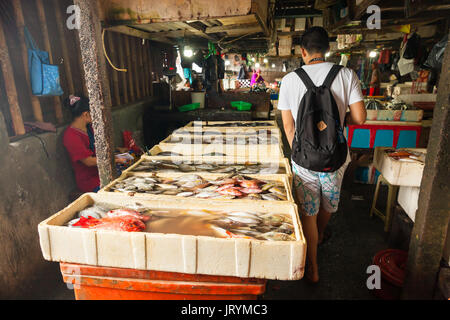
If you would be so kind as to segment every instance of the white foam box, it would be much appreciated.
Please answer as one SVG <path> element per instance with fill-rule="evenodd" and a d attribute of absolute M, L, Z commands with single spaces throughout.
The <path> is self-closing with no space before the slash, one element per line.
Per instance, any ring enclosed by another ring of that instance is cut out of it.
<path fill-rule="evenodd" d="M 420 191 L 420 187 L 416 187 L 400 186 L 399 189 L 397 201 L 413 222 L 415 221 L 415 217 L 418 206 L 418 199 Z"/>
<path fill-rule="evenodd" d="M 77 212 L 97 202 L 120 206 L 132 205 L 134 200 L 126 196 L 86 193 L 68 206 L 39 224 L 38 229 L 41 249 L 44 258 L 49 261 L 74 263 L 108 267 L 126 268 L 195 274 L 234 276 L 244 278 L 257 278 L 287 280 L 297 280 L 303 278 L 306 253 L 306 244 L 295 204 L 289 203 L 262 206 L 255 204 L 251 206 L 238 203 L 230 204 L 226 209 L 230 211 L 251 211 L 261 213 L 282 213 L 291 215 L 294 224 L 296 241 L 268 241 L 230 238 L 226 239 L 213 237 L 141 232 L 127 232 L 70 228 L 63 225 L 76 217 Z M 168 202 L 158 201 L 140 201 L 141 204 L 151 209 L 203 209 L 223 211 L 224 207 L 216 202 L 208 204 L 185 200 Z"/>
<path fill-rule="evenodd" d="M 207 159 L 200 157 L 194 156 L 190 158 L 174 156 L 151 156 L 143 155 L 139 160 L 122 172 L 123 173 L 132 172 L 144 161 L 170 161 L 176 164 L 187 163 L 192 163 L 201 164 L 205 163 L 212 164 L 221 164 L 233 165 L 256 164 L 262 164 L 268 166 L 275 171 L 277 169 L 281 168 L 282 172 L 278 173 L 270 173 L 275 174 L 287 175 L 290 179 L 292 176 L 292 172 L 289 160 L 287 158 L 283 158 L 276 160 L 265 159 L 259 162 L 254 162 L 247 161 L 244 158 L 236 160 L 236 158 L 216 157 L 207 157 Z M 210 173 L 219 177 L 224 175 L 224 173 Z M 194 171 L 195 174 L 200 173 L 208 173 L 208 171 Z M 143 171 L 148 173 L 159 172 L 157 171 Z M 260 174 L 253 174 L 253 176 L 258 177 Z"/>
<path fill-rule="evenodd" d="M 384 151 L 391 148 L 381 147 L 376 147 L 374 154 L 374 166 L 383 176 L 389 183 L 393 185 L 419 187 L 421 182 L 423 172 L 424 164 L 417 161 L 412 162 L 408 162 L 396 160 L 388 156 L 388 154 Z M 426 153 L 426 149 L 422 148 L 401 148 L 396 151 L 405 150 L 416 151 Z"/>
<path fill-rule="evenodd" d="M 239 147 L 233 144 L 224 144 L 220 145 L 216 144 L 212 145 L 194 144 L 159 144 L 149 150 L 148 154 L 152 156 L 158 156 L 159 153 L 164 152 L 175 152 L 187 158 L 195 156 L 201 156 L 207 159 L 207 155 L 213 153 L 218 153 L 225 154 L 224 157 L 237 159 L 244 159 L 247 161 L 257 162 L 263 159 L 275 159 L 285 158 L 280 145 L 257 145 L 251 146 L 243 145 Z"/>
<path fill-rule="evenodd" d="M 283 150 L 283 145 L 280 130 L 274 130 L 273 136 L 277 138 L 277 142 L 271 144 L 263 143 L 241 145 L 237 142 L 243 142 L 247 139 L 253 138 L 254 139 L 258 137 L 257 131 L 253 130 L 249 132 L 255 134 L 251 135 L 237 134 L 240 133 L 236 131 L 226 132 L 202 136 L 193 132 L 188 132 L 192 134 L 182 134 L 182 131 L 177 130 L 159 143 L 161 145 L 177 145 L 181 143 L 186 142 L 187 145 L 192 144 L 191 141 L 200 142 L 206 146 L 211 145 L 219 145 L 224 146 L 222 138 L 233 138 L 232 143 L 227 143 L 227 145 L 236 145 L 240 149 L 244 149 L 244 147 L 248 147 L 251 149 L 255 149 L 251 147 L 257 147 L 261 150 L 261 146 L 266 146 L 272 148 L 278 145 L 281 150 Z M 182 139 L 182 142 L 171 142 L 172 139 Z M 261 138 L 265 138 L 269 136 L 267 135 L 261 134 Z"/>
<path fill-rule="evenodd" d="M 269 128 L 273 127 L 278 128 L 278 123 L 274 120 L 255 120 L 251 121 L 192 121 L 187 124 L 184 128 L 189 127 L 199 127 L 205 129 L 213 129 L 228 128 L 243 129 L 252 128 L 256 129 L 263 128 Z M 266 123 L 270 124 L 267 126 L 258 126 L 252 127 L 240 126 L 242 127 L 235 126 L 231 126 L 233 124 L 237 123 L 248 124 L 252 124 L 256 122 L 261 123 Z M 216 124 L 230 124 L 230 126 L 219 127 L 210 126 Z"/>
<path fill-rule="evenodd" d="M 225 205 L 231 202 L 241 202 L 251 204 L 257 202 L 263 205 L 269 202 L 279 203 L 280 202 L 294 202 L 291 186 L 291 178 L 286 175 L 255 175 L 249 174 L 245 176 L 266 181 L 272 181 L 282 183 L 285 189 L 287 200 L 263 200 L 241 199 L 213 199 L 189 198 L 184 199 L 195 199 L 195 201 L 206 202 L 216 201 Z M 154 177 L 155 173 L 129 172 L 125 172 L 118 178 L 99 190 L 99 193 L 116 194 L 124 194 L 136 199 L 164 200 L 168 201 L 181 199 L 179 196 L 173 195 L 150 194 L 146 193 L 126 192 L 117 191 L 112 189 L 115 184 L 131 176 L 144 177 Z M 172 179 L 183 176 L 195 174 L 207 180 L 214 180 L 220 177 L 224 177 L 227 175 L 225 174 L 220 175 L 208 173 L 173 173 L 166 172 L 162 173 L 157 173 L 155 177 Z"/>

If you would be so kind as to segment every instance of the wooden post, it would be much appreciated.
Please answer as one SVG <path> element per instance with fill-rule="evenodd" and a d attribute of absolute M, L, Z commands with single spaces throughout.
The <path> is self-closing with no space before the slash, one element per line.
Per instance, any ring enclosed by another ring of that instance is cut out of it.
<path fill-rule="evenodd" d="M 126 36 L 124 37 L 125 47 L 125 51 L 128 67 L 127 65 L 128 73 L 127 71 L 128 77 L 128 85 L 130 96 L 131 103 L 135 101 L 135 94 L 133 82 L 133 72 L 135 72 L 132 62 L 130 48 L 130 38 L 132 37 Z"/>
<path fill-rule="evenodd" d="M 2 24 L 0 20 L 0 62 L 3 74 L 6 93 L 9 105 L 10 112 L 12 120 L 13 128 L 16 135 L 21 135 L 25 134 L 25 130 L 22 117 L 21 112 L 18 101 L 17 92 L 12 66 L 9 54 L 5 36 Z"/>
<path fill-rule="evenodd" d="M 14 0 L 12 3 L 14 8 L 15 18 L 19 36 L 19 41 L 21 45 L 22 60 L 23 62 L 27 84 L 26 85 L 29 91 L 34 117 L 36 121 L 43 122 L 43 116 L 41 106 L 38 97 L 32 94 L 30 76 L 28 66 L 28 52 L 25 39 L 24 30 L 25 25 L 24 20 L 23 12 L 20 0 Z"/>
<path fill-rule="evenodd" d="M 147 46 L 146 50 L 148 54 L 149 68 L 149 70 L 148 68 L 149 75 L 150 95 L 153 96 L 154 95 L 153 88 L 153 74 L 152 76 L 153 68 L 153 57 L 151 49 L 152 49 L 150 41 L 149 44 Z"/>
<path fill-rule="evenodd" d="M 117 33 L 118 42 L 119 48 L 119 50 L 118 55 L 119 53 L 120 68 L 127 69 L 130 67 L 125 65 L 124 48 L 123 48 L 125 40 L 123 35 L 119 33 Z M 123 91 L 124 103 L 128 104 L 129 100 L 128 93 L 127 78 L 127 74 L 129 74 L 130 70 L 129 70 L 125 73 L 126 72 L 121 72 L 121 79 Z"/>
<path fill-rule="evenodd" d="M 141 72 L 142 76 L 142 81 L 143 95 L 144 97 L 148 97 L 148 90 L 147 71 L 147 59 L 145 53 L 145 45 L 146 41 L 142 39 L 140 40 L 145 42 L 144 43 L 140 43 L 140 49 L 142 65 L 141 64 L 142 68 Z"/>
<path fill-rule="evenodd" d="M 102 187 L 111 182 L 116 174 L 114 162 L 113 134 L 112 121 L 110 88 L 106 70 L 106 61 L 103 53 L 101 37 L 102 32 L 101 23 L 99 16 L 98 2 L 90 0 L 74 0 L 74 4 L 79 6 L 81 13 L 81 27 L 79 31 L 80 46 L 90 103 L 90 111 L 93 121 L 93 125 L 98 168 L 101 186 Z"/>
<path fill-rule="evenodd" d="M 130 37 L 131 45 L 129 46 L 133 49 L 132 55 L 132 59 L 134 68 L 134 77 L 136 93 L 136 98 L 138 101 L 141 97 L 140 88 L 140 81 L 139 76 L 140 70 L 139 72 L 140 67 L 138 64 L 138 47 L 136 44 L 136 38 L 132 37 Z"/>
<path fill-rule="evenodd" d="M 114 97 L 116 105 L 121 105 L 119 86 L 118 71 L 114 70 L 111 66 L 111 71 L 113 83 L 113 89 Z M 114 65 L 117 63 L 117 59 L 116 54 L 114 43 L 112 36 L 112 33 L 107 31 L 106 33 L 108 42 L 109 52 L 108 54 L 110 58 Z"/>
<path fill-rule="evenodd" d="M 64 32 L 65 25 L 65 21 L 62 16 L 61 11 L 62 11 L 61 4 L 61 0 L 53 0 L 53 6 L 55 10 L 55 16 L 57 27 L 58 35 L 60 39 L 61 43 L 65 71 L 69 92 L 71 94 L 75 94 L 74 81 L 73 83 L 70 61 L 70 56 L 68 50 L 66 38 Z"/>
<path fill-rule="evenodd" d="M 46 21 L 44 8 L 42 0 L 36 0 L 37 8 L 37 12 L 40 23 L 42 29 L 41 31 L 43 35 L 44 39 L 44 46 L 49 55 L 49 60 L 50 64 L 53 64 L 53 59 L 50 41 L 49 37 L 47 24 Z M 53 98 L 53 102 L 56 118 L 60 125 L 63 121 L 63 116 L 61 103 L 60 98 L 61 97 L 55 96 Z"/>
<path fill-rule="evenodd" d="M 437 278 L 448 226 L 450 213 L 449 183 L 450 179 L 450 172 L 449 168 L 450 158 L 449 146 L 450 142 L 450 117 L 449 112 L 450 90 L 450 39 L 449 37 L 443 60 L 437 95 L 437 99 L 433 114 L 433 118 L 427 151 L 426 160 L 421 183 L 418 203 L 418 207 L 412 232 L 408 256 L 406 275 L 402 298 L 407 299 L 432 299 L 437 285 Z"/>
<path fill-rule="evenodd" d="M 138 38 L 137 45 L 137 54 L 139 66 L 139 79 L 140 85 L 139 85 L 141 96 L 142 99 L 146 96 L 145 91 L 145 77 L 144 73 L 145 71 L 144 63 L 144 59 L 142 51 L 142 39 Z"/>

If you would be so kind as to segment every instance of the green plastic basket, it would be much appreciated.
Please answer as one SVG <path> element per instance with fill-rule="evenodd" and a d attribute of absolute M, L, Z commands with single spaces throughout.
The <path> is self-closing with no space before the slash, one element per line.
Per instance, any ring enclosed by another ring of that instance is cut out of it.
<path fill-rule="evenodd" d="M 237 108 L 237 110 L 242 111 L 247 111 L 251 109 L 252 104 L 247 102 L 241 101 L 232 101 L 231 104 L 232 107 Z"/>
<path fill-rule="evenodd" d="M 178 110 L 181 112 L 183 112 L 195 110 L 199 108 L 200 107 L 200 103 L 192 103 L 194 104 L 189 104 L 178 107 Z"/>

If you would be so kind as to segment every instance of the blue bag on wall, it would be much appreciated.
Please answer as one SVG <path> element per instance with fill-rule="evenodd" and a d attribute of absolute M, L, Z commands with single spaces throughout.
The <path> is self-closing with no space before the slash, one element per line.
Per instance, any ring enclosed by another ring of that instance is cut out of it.
<path fill-rule="evenodd" d="M 49 61 L 49 56 L 48 52 L 38 50 L 32 37 L 27 28 L 25 26 L 24 31 L 28 49 L 28 64 L 31 84 L 32 94 L 38 96 L 59 96 L 63 94 L 63 91 L 60 85 L 59 74 L 59 70 L 57 65 L 51 65 Z"/>

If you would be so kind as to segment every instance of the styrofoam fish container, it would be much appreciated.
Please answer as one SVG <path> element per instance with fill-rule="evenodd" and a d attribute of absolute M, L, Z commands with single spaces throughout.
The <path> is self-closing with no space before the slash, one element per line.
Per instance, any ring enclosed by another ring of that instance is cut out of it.
<path fill-rule="evenodd" d="M 180 199 L 180 196 L 172 195 L 153 194 L 133 192 L 124 192 L 113 190 L 113 186 L 117 183 L 131 176 L 144 177 L 152 177 L 167 178 L 171 179 L 191 175 L 197 175 L 206 180 L 215 180 L 219 178 L 216 174 L 206 173 L 172 173 L 168 172 L 153 174 L 155 173 L 126 172 L 116 179 L 98 191 L 99 193 L 120 194 L 124 194 L 137 199 L 164 200 L 175 200 Z M 258 202 L 263 205 L 268 202 L 278 203 L 281 202 L 294 202 L 291 186 L 291 179 L 286 175 L 255 175 L 249 174 L 245 176 L 270 182 L 275 182 L 282 183 L 286 192 L 286 200 L 265 200 L 241 199 L 205 199 L 192 197 L 188 197 L 184 199 L 194 199 L 198 201 L 208 202 L 215 201 L 222 203 L 238 202 L 251 203 Z M 221 177 L 225 177 L 227 175 L 222 173 Z"/>
<path fill-rule="evenodd" d="M 248 136 L 246 137 L 255 136 L 262 133 L 260 131 L 270 131 L 270 134 L 280 138 L 281 134 L 281 130 L 277 127 L 265 127 L 261 128 L 245 127 L 240 128 L 238 127 L 180 127 L 182 128 L 175 129 L 172 133 L 173 136 L 183 136 L 191 134 L 192 135 L 206 132 L 210 133 L 204 137 L 211 136 Z"/>
<path fill-rule="evenodd" d="M 374 154 L 374 166 L 390 184 L 394 185 L 419 187 L 421 182 L 423 172 L 424 164 L 418 161 L 408 162 L 396 160 L 391 157 L 389 157 L 385 150 L 393 148 L 380 147 L 376 147 Z M 404 148 L 402 149 L 395 149 L 398 151 L 403 150 L 407 150 L 421 152 L 426 154 L 426 149 L 422 148 Z"/>
<path fill-rule="evenodd" d="M 70 228 L 63 225 L 76 217 L 77 212 L 95 203 L 104 203 L 118 207 L 132 205 L 136 201 L 127 196 L 87 193 L 65 208 L 43 221 L 38 226 L 41 250 L 45 259 L 50 261 L 76 263 L 97 266 L 125 268 L 196 274 L 232 276 L 247 278 L 258 278 L 288 280 L 297 280 L 303 278 L 306 253 L 306 244 L 299 219 L 296 205 L 291 203 L 259 205 L 255 204 L 230 203 L 226 208 L 227 211 L 241 211 L 263 213 L 283 213 L 292 216 L 297 241 L 273 241 L 231 238 L 218 238 L 206 236 L 196 236 L 141 232 L 129 232 Z M 222 204 L 212 202 L 207 205 L 196 201 L 149 201 L 141 200 L 140 204 L 151 209 L 202 209 L 224 211 Z"/>
<path fill-rule="evenodd" d="M 418 206 L 418 199 L 420 191 L 420 187 L 419 187 L 400 186 L 399 188 L 397 201 L 413 222 L 415 221 L 415 217 Z"/>
<path fill-rule="evenodd" d="M 209 164 L 218 164 L 222 165 L 224 164 L 231 165 L 258 164 L 269 165 L 270 168 L 274 170 L 281 168 L 284 172 L 276 173 L 265 173 L 268 174 L 274 174 L 287 175 L 290 179 L 292 176 L 292 172 L 289 160 L 286 158 L 281 158 L 277 160 L 263 159 L 266 161 L 254 162 L 250 162 L 243 158 L 238 161 L 234 158 L 229 159 L 225 157 L 208 157 L 208 159 L 204 159 L 203 157 L 193 157 L 191 158 L 172 156 L 159 157 L 155 156 L 149 156 L 143 155 L 138 161 L 126 169 L 122 173 L 132 172 L 144 161 L 169 161 L 175 164 L 189 163 L 202 164 L 206 163 Z M 206 171 L 198 171 L 188 172 L 191 173 L 208 173 L 212 174 L 217 175 L 217 177 L 225 175 L 227 173 L 214 173 Z M 141 172 L 159 172 L 157 171 L 138 171 Z M 254 176 L 258 176 L 262 174 L 252 174 Z"/>
<path fill-rule="evenodd" d="M 193 156 L 200 156 L 206 159 L 210 153 L 219 154 L 224 157 L 236 159 L 236 160 L 243 159 L 254 162 L 262 161 L 264 159 L 278 160 L 285 157 L 279 144 L 273 145 L 263 145 L 245 146 L 247 145 L 238 146 L 231 144 L 219 145 L 215 144 L 211 145 L 193 144 L 158 144 L 148 151 L 150 156 L 158 156 L 159 153 L 164 152 L 173 152 L 179 154 L 187 159 Z"/>
<path fill-rule="evenodd" d="M 219 125 L 226 124 L 230 124 L 230 128 L 260 128 L 277 127 L 278 129 L 278 125 L 276 121 L 272 120 L 255 120 L 251 121 L 192 121 L 188 123 L 185 127 L 192 127 L 196 126 L 198 127 L 213 128 L 217 129 L 218 128 L 225 128 L 223 127 L 216 127 L 210 125 L 221 124 Z M 256 122 L 263 123 L 267 123 L 270 125 L 264 126 L 246 127 L 244 126 L 240 127 L 236 126 L 232 126 L 232 124 L 238 123 L 247 124 L 252 124 Z"/>

